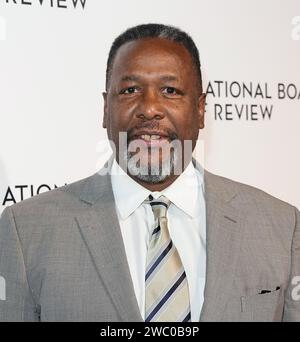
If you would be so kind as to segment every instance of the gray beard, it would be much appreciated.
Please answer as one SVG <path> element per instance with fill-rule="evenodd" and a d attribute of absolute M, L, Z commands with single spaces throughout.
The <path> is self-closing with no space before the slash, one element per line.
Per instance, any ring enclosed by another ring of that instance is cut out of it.
<path fill-rule="evenodd" d="M 177 154 L 175 149 L 170 154 L 170 158 L 165 158 L 162 162 L 152 166 L 151 162 L 148 162 L 148 165 L 143 166 L 137 165 L 136 160 L 132 158 L 135 154 L 135 152 L 129 152 L 128 149 L 125 153 L 124 159 L 127 160 L 127 167 L 128 173 L 140 180 L 145 182 L 154 184 L 162 182 L 174 173 L 176 160 L 177 160 Z"/>

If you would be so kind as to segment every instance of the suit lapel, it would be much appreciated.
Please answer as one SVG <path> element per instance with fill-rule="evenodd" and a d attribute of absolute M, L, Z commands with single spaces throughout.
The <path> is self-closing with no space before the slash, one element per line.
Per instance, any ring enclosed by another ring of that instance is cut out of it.
<path fill-rule="evenodd" d="M 229 295 L 232 285 L 239 254 L 242 232 L 241 218 L 236 210 L 229 203 L 236 195 L 234 187 L 229 187 L 223 188 L 219 178 L 205 171 L 204 175 L 205 189 L 206 209 L 207 235 L 207 242 L 206 249 L 207 253 L 206 270 L 206 280 L 204 294 L 204 301 L 200 317 L 200 321 L 217 321 L 221 320 L 226 304 L 229 299 Z"/>
<path fill-rule="evenodd" d="M 92 205 L 87 209 L 75 217 L 83 238 L 90 253 L 98 273 L 105 286 L 110 297 L 120 316 L 121 320 L 126 321 L 142 321 L 135 295 L 124 246 L 122 237 L 115 208 L 115 204 L 109 175 L 102 176 L 95 174 L 86 182 L 81 195 L 81 199 Z"/>

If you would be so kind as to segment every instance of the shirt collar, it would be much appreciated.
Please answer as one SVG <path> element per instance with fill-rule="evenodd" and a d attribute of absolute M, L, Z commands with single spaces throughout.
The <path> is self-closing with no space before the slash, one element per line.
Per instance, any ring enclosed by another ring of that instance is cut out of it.
<path fill-rule="evenodd" d="M 125 219 L 135 211 L 140 205 L 151 193 L 151 191 L 147 189 L 128 176 L 126 172 L 122 169 L 114 158 L 111 170 L 111 181 L 116 205 L 120 215 L 122 219 Z"/>
<path fill-rule="evenodd" d="M 116 206 L 122 219 L 125 219 L 133 213 L 150 194 L 156 199 L 163 194 L 176 206 L 187 214 L 193 218 L 196 214 L 196 208 L 199 188 L 203 181 L 203 177 L 201 173 L 196 170 L 192 162 L 190 162 L 183 172 L 171 185 L 159 192 L 158 191 L 152 192 L 141 185 L 131 178 L 119 165 L 114 158 L 111 170 L 111 176 L 112 188 L 114 195 Z"/>

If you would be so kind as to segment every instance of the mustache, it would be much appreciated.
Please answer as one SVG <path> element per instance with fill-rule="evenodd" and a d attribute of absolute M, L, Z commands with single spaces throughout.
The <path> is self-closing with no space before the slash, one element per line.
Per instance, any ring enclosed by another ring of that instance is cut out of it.
<path fill-rule="evenodd" d="M 150 124 L 145 124 L 130 128 L 127 132 L 128 140 L 129 143 L 132 138 L 133 138 L 135 132 L 143 130 L 155 130 L 163 132 L 163 133 L 169 137 L 170 141 L 172 141 L 178 139 L 178 136 L 176 132 L 168 128 L 161 129 L 156 123 Z"/>

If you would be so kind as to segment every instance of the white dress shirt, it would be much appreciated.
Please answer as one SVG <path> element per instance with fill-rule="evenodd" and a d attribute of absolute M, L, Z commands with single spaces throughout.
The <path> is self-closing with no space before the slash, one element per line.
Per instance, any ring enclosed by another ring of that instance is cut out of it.
<path fill-rule="evenodd" d="M 156 199 L 162 195 L 166 196 L 171 202 L 167 213 L 170 236 L 177 249 L 182 261 L 186 274 L 189 286 L 192 322 L 199 321 L 203 300 L 206 270 L 206 223 L 203 173 L 196 169 L 191 161 L 182 174 L 169 186 L 160 192 L 152 192 L 139 184 L 126 174 L 114 159 L 111 171 L 111 179 L 118 217 L 136 297 L 142 317 L 145 319 L 145 280 L 146 256 L 151 232 L 154 227 L 154 216 L 150 205 L 142 202 L 151 194 Z"/>

